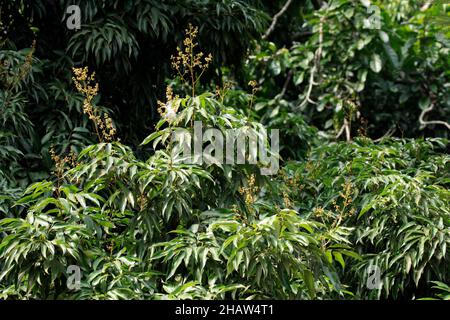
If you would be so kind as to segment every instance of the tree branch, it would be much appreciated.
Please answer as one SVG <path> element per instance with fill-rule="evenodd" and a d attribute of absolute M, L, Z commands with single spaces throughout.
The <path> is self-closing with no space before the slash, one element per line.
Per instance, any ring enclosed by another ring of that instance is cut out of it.
<path fill-rule="evenodd" d="M 313 104 L 317 104 L 316 102 L 312 101 L 310 97 L 311 95 L 313 86 L 318 84 L 314 81 L 315 74 L 320 68 L 320 62 L 322 54 L 323 46 L 323 26 L 325 19 L 323 15 L 320 20 L 319 31 L 319 44 L 318 48 L 315 52 L 314 57 L 314 65 L 311 70 L 308 88 L 305 98 L 303 101 L 299 106 L 300 109 L 304 108 L 307 104 L 308 102 Z"/>
<path fill-rule="evenodd" d="M 348 142 L 352 141 L 351 140 L 350 122 L 345 118 L 344 117 L 344 122 L 341 128 L 338 133 L 337 132 L 336 139 L 337 139 L 345 132 L 346 137 L 346 141 Z"/>
<path fill-rule="evenodd" d="M 290 81 L 291 81 L 293 74 L 293 70 L 291 69 L 288 73 L 287 77 L 282 89 L 281 93 L 279 95 L 279 99 L 281 99 L 285 94 Z"/>
<path fill-rule="evenodd" d="M 434 0 L 428 0 L 420 9 L 421 12 L 423 12 L 427 10 L 432 5 L 433 1 Z"/>
<path fill-rule="evenodd" d="M 381 137 L 372 141 L 376 142 L 379 142 L 386 138 L 391 137 L 394 132 L 396 131 L 396 127 L 394 127 L 396 126 L 392 127 Z"/>
<path fill-rule="evenodd" d="M 422 111 L 420 115 L 419 120 L 422 129 L 429 125 L 435 124 L 438 125 L 442 125 L 446 126 L 449 131 L 450 129 L 450 124 L 444 121 L 436 120 L 429 121 L 425 121 L 424 118 L 425 115 L 433 110 L 435 106 L 435 104 L 433 101 L 430 106 Z"/>
<path fill-rule="evenodd" d="M 276 24 L 278 20 L 285 12 L 288 8 L 292 2 L 292 0 L 288 0 L 280 11 L 273 17 L 272 22 L 270 26 L 265 33 L 262 38 L 264 40 L 266 40 L 271 33 L 272 33 L 275 28 Z"/>

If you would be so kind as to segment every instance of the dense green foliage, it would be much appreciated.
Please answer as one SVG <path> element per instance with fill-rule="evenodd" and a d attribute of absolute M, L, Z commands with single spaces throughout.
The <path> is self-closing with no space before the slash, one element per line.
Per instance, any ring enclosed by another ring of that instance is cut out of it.
<path fill-rule="evenodd" d="M 0 0 L 0 299 L 408 299 L 427 298 L 450 299 L 450 180 L 449 131 L 450 105 L 448 8 L 439 2 L 404 0 L 381 1 L 357 0 L 304 1 L 180 0 L 52 1 Z M 280 168 L 276 175 L 262 176 L 263 163 L 225 164 L 209 161 L 189 164 L 170 138 L 181 129 L 194 134 L 194 122 L 201 121 L 204 127 L 256 137 L 273 129 L 280 129 Z M 72 4 L 80 4 L 82 25 L 78 31 L 65 28 L 65 9 Z M 69 266 L 79 266 L 82 276 L 79 290 L 68 288 Z M 380 270 L 380 288 L 371 288 L 371 267 Z M 379 28 L 372 28 L 374 9 L 380 18 Z M 270 22 L 287 3 L 289 9 Z"/>

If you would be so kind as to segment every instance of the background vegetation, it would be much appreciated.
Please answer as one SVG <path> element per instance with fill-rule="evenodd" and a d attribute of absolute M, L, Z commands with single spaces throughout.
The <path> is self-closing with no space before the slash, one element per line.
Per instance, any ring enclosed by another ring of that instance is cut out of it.
<path fill-rule="evenodd" d="M 410 299 L 427 298 L 450 299 L 450 162 L 448 137 L 450 128 L 449 59 L 449 7 L 442 1 L 394 0 L 288 0 L 175 0 L 53 1 L 2 0 L 0 10 L 0 299 Z M 194 119 L 210 126 L 253 134 L 269 128 L 280 129 L 280 170 L 276 176 L 260 176 L 260 165 L 185 164 L 168 139 L 176 128 L 191 130 Z M 83 13 L 81 30 L 67 29 L 65 9 L 77 3 Z M 69 290 L 66 284 L 70 264 L 82 269 L 81 289 Z M 379 266 L 381 289 L 370 289 L 370 267 Z M 370 27 L 379 12 L 380 29 Z M 195 81 L 184 81 L 192 72 Z"/>

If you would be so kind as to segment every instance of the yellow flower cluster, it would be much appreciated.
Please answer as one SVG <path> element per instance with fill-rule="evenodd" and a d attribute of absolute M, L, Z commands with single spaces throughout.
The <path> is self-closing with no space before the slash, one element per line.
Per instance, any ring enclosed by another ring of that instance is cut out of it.
<path fill-rule="evenodd" d="M 257 81 L 255 80 L 251 80 L 251 82 L 250 80 L 248 84 L 252 89 L 252 93 L 253 95 L 256 94 L 257 90 L 258 90 L 257 85 Z"/>
<path fill-rule="evenodd" d="M 248 206 L 254 204 L 256 200 L 256 194 L 258 190 L 258 188 L 256 185 L 256 179 L 254 174 L 252 174 L 249 178 L 247 187 L 242 187 L 239 189 L 239 193 L 244 196 L 246 205 Z"/>
<path fill-rule="evenodd" d="M 322 217 L 325 211 L 324 210 L 322 207 L 316 207 L 315 209 L 314 207 L 313 214 L 317 217 Z"/>
<path fill-rule="evenodd" d="M 72 151 L 67 155 L 63 157 L 59 156 L 55 151 L 53 147 L 51 147 L 49 152 L 52 160 L 55 164 L 55 169 L 52 173 L 57 176 L 57 186 L 56 193 L 59 198 L 61 182 L 62 181 L 64 172 L 66 167 L 72 168 L 78 165 L 77 161 L 77 155 Z"/>
<path fill-rule="evenodd" d="M 36 47 L 36 41 L 35 39 L 32 43 L 31 49 L 27 56 L 26 56 L 24 64 L 21 66 L 18 77 L 19 81 L 20 81 L 24 80 L 30 71 L 31 70 L 33 57 Z"/>
<path fill-rule="evenodd" d="M 344 202 L 343 203 L 343 207 L 345 208 L 351 205 L 352 201 L 352 197 L 351 196 L 353 192 L 352 191 L 352 186 L 351 182 L 344 182 L 346 183 L 342 184 L 343 190 L 343 192 L 340 192 L 340 195 Z"/>
<path fill-rule="evenodd" d="M 300 182 L 300 181 L 299 177 L 295 176 L 290 177 L 286 173 L 286 172 L 281 170 L 279 173 L 280 178 L 283 180 L 285 186 L 283 192 L 282 190 L 283 197 L 283 201 L 286 208 L 292 208 L 294 204 L 292 200 L 290 195 L 294 195 L 295 198 L 295 193 L 302 191 L 303 187 Z"/>
<path fill-rule="evenodd" d="M 317 207 L 313 209 L 313 213 L 316 218 L 319 218 L 323 221 L 327 221 L 327 224 L 330 224 L 332 229 L 334 228 L 338 228 L 342 223 L 346 219 L 353 216 L 356 210 L 351 207 L 352 202 L 353 186 L 350 182 L 346 182 L 342 185 L 343 191 L 339 193 L 342 200 L 342 204 L 340 205 L 334 200 L 331 201 L 332 209 L 326 210 L 321 207 Z"/>
<path fill-rule="evenodd" d="M 196 41 L 198 34 L 198 27 L 193 27 L 190 23 L 185 31 L 186 37 L 183 42 L 184 49 L 177 47 L 177 56 L 171 56 L 171 62 L 172 66 L 177 72 L 181 79 L 185 83 L 190 83 L 192 90 L 192 96 L 195 96 L 195 87 L 201 77 L 212 61 L 212 55 L 210 54 L 205 57 L 203 52 L 195 53 L 195 48 L 199 45 Z M 197 69 L 201 73 L 197 76 Z"/>
<path fill-rule="evenodd" d="M 63 159 L 61 156 L 57 155 L 53 147 L 52 146 L 49 152 L 50 152 L 51 158 L 55 164 L 56 171 L 53 173 L 57 174 L 64 171 L 64 167 L 67 165 L 70 167 L 75 167 L 77 164 L 76 160 L 77 158 L 76 154 L 72 151 L 66 156 Z"/>
<path fill-rule="evenodd" d="M 346 182 L 342 185 L 343 191 L 339 194 L 343 201 L 342 206 L 338 205 L 334 199 L 332 203 L 334 209 L 338 214 L 333 223 L 331 227 L 336 227 L 340 225 L 343 220 L 354 215 L 355 211 L 355 208 L 350 208 L 353 200 L 352 198 L 353 190 L 353 186 L 350 182 Z"/>
<path fill-rule="evenodd" d="M 215 92 L 217 97 L 220 98 L 221 102 L 223 103 L 226 96 L 229 91 L 233 88 L 234 84 L 232 81 L 226 81 L 223 86 L 223 88 L 217 85 L 216 88 L 216 92 Z"/>
<path fill-rule="evenodd" d="M 293 177 L 285 179 L 286 185 L 288 186 L 289 190 L 296 190 L 301 191 L 303 188 L 303 186 L 300 181 L 300 178 L 296 177 Z"/>
<path fill-rule="evenodd" d="M 93 87 L 91 83 L 95 82 L 95 71 L 90 76 L 89 74 L 88 66 L 83 68 L 73 68 L 74 77 L 72 79 L 74 80 L 77 91 L 78 91 L 84 95 L 88 103 L 91 103 L 92 99 L 98 94 L 99 86 L 97 82 Z"/>
<path fill-rule="evenodd" d="M 347 105 L 347 108 L 350 114 L 354 112 L 359 109 L 357 101 L 354 101 L 350 99 L 349 99 L 345 100 L 345 101 Z"/>
<path fill-rule="evenodd" d="M 258 90 L 257 84 L 256 80 L 250 80 L 248 84 L 252 89 L 252 93 L 250 101 L 249 108 L 252 109 L 253 104 L 255 96 Z"/>
<path fill-rule="evenodd" d="M 293 205 L 292 201 L 291 201 L 287 192 L 283 192 L 283 200 L 285 208 L 291 208 Z"/>
<path fill-rule="evenodd" d="M 114 140 L 117 132 L 113 124 L 113 121 L 109 115 L 105 113 L 104 116 L 104 121 L 99 123 L 99 127 L 102 133 L 103 139 L 103 141 L 105 141 L 109 142 Z"/>
<path fill-rule="evenodd" d="M 83 108 L 83 112 L 88 115 L 89 118 L 94 124 L 97 136 L 100 142 L 109 142 L 113 141 L 117 132 L 109 115 L 105 113 L 103 116 L 97 114 L 100 112 L 93 106 L 92 101 L 98 93 L 99 89 L 98 83 L 95 83 L 95 71 L 90 75 L 87 67 L 82 68 L 73 68 L 74 77 L 72 78 L 75 84 L 77 91 L 84 96 Z"/>
<path fill-rule="evenodd" d="M 20 66 L 18 72 L 12 73 L 9 69 L 10 65 L 7 59 L 0 62 L 0 74 L 2 82 L 6 85 L 5 91 L 9 91 L 17 84 L 25 79 L 29 73 L 32 67 L 33 57 L 35 51 L 36 45 L 35 39 L 32 43 L 31 48 L 25 59 L 24 63 Z"/>
<path fill-rule="evenodd" d="M 158 100 L 157 102 L 159 106 L 157 110 L 161 117 L 165 118 L 169 123 L 173 123 L 176 118 L 176 113 L 177 115 L 179 105 L 177 104 L 178 96 L 173 97 L 173 92 L 171 87 L 169 85 L 166 89 L 166 98 L 167 102 L 165 103 L 162 102 Z"/>

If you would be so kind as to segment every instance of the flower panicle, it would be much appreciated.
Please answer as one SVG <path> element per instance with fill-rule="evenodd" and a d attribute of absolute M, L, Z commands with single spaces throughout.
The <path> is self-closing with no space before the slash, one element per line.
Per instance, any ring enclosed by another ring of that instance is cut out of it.
<path fill-rule="evenodd" d="M 83 111 L 93 123 L 95 128 L 98 139 L 102 142 L 110 142 L 114 140 L 117 133 L 116 129 L 110 116 L 105 112 L 102 117 L 102 113 L 94 106 L 93 101 L 99 91 L 99 85 L 95 80 L 95 72 L 89 74 L 88 66 L 83 68 L 73 68 L 73 72 L 74 76 L 72 78 L 78 92 L 84 96 L 83 107 Z"/>
<path fill-rule="evenodd" d="M 179 106 L 177 102 L 179 98 L 179 96 L 175 96 L 174 97 L 172 88 L 169 85 L 166 89 L 166 98 L 167 102 L 165 103 L 158 100 L 157 102 L 159 107 L 157 108 L 158 112 L 162 118 L 164 118 L 170 123 L 174 122 L 176 118 Z"/>
<path fill-rule="evenodd" d="M 195 96 L 195 87 L 202 75 L 209 66 L 213 59 L 211 54 L 206 55 L 202 52 L 195 53 L 195 50 L 198 45 L 196 39 L 198 35 L 198 27 L 194 27 L 190 23 L 185 31 L 186 36 L 183 42 L 183 48 L 177 47 L 177 55 L 171 57 L 171 66 L 178 74 L 183 82 L 187 84 L 189 83 L 192 89 L 192 96 Z"/>

